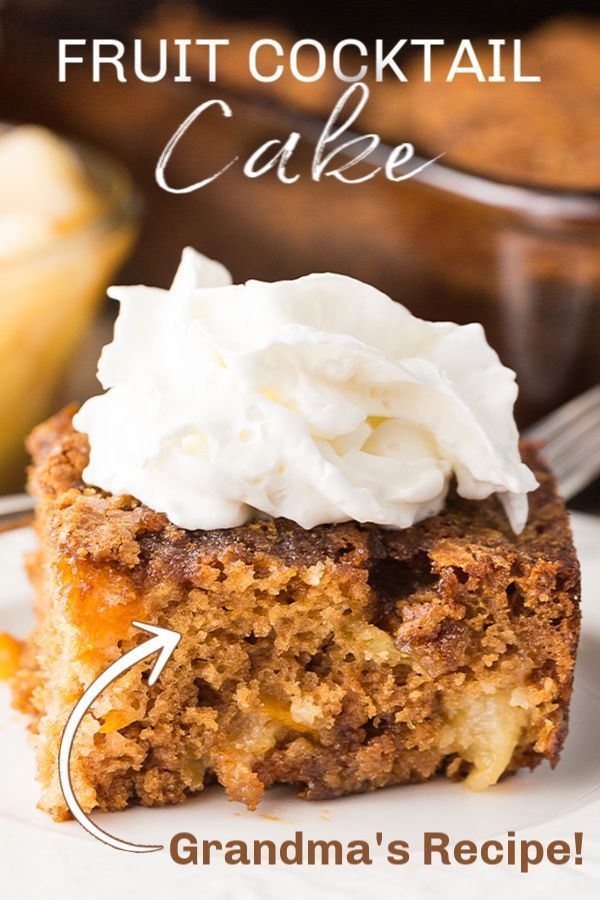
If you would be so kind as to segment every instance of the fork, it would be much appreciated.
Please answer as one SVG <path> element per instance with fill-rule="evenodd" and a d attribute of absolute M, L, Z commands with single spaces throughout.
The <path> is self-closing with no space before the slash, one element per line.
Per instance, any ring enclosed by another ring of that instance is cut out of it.
<path fill-rule="evenodd" d="M 559 491 L 565 500 L 569 500 L 594 481 L 600 474 L 600 385 L 596 385 L 565 404 L 524 431 L 523 435 L 526 439 L 541 443 L 542 454 L 557 479 Z"/>
<path fill-rule="evenodd" d="M 600 474 L 600 384 L 571 400 L 523 432 L 524 438 L 541 444 L 543 456 L 557 478 L 559 492 L 565 500 L 569 500 L 585 487 L 592 483 Z M 34 500 L 24 493 L 0 497 L 0 531 L 3 525 L 20 524 L 21 520 L 34 510 Z"/>

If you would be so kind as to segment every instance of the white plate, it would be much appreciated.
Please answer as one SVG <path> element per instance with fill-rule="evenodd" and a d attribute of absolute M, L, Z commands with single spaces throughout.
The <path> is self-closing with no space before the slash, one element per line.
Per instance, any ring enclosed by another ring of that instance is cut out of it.
<path fill-rule="evenodd" d="M 452 887 L 464 897 L 499 896 L 557 898 L 565 890 L 576 890 L 576 897 L 593 896 L 600 886 L 600 658 L 600 520 L 575 514 L 573 525 L 583 570 L 583 624 L 568 740 L 557 771 L 544 764 L 532 773 L 523 772 L 481 795 L 441 779 L 424 785 L 392 788 L 322 804 L 300 801 L 286 788 L 271 790 L 255 814 L 227 801 L 220 787 L 214 788 L 180 806 L 153 810 L 135 808 L 123 813 L 98 815 L 95 820 L 112 833 L 135 842 L 168 844 L 173 833 L 185 831 L 217 841 L 267 839 L 280 843 L 300 830 L 307 839 L 369 840 L 374 848 L 373 866 L 310 867 L 306 866 L 225 866 L 216 859 L 210 867 L 176 866 L 166 852 L 145 856 L 126 855 L 96 843 L 74 822 L 56 824 L 35 808 L 37 789 L 24 718 L 10 708 L 8 686 L 0 684 L 0 883 L 7 900 L 28 899 L 43 887 L 45 898 L 100 897 L 131 882 L 147 898 L 164 896 L 176 888 L 178 897 L 257 897 L 303 896 L 364 897 L 365 884 L 376 878 L 378 896 L 399 896 L 398 890 L 410 887 L 409 897 L 445 897 Z M 511 830 L 519 837 L 544 841 L 561 838 L 572 839 L 574 830 L 584 832 L 583 866 L 539 864 L 524 875 L 513 866 L 424 866 L 422 852 L 424 831 L 446 832 L 455 840 L 463 838 L 479 841 Z M 32 531 L 25 529 L 0 535 L 0 630 L 24 635 L 31 625 L 30 590 L 21 563 L 23 552 L 34 544 Z M 393 838 L 406 840 L 412 849 L 410 863 L 391 867 L 375 844 L 375 833 L 382 832 L 384 843 Z"/>

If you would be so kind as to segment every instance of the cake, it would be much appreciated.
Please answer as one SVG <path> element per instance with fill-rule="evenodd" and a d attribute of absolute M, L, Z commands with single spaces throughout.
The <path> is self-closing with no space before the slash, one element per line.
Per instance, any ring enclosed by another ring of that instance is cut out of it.
<path fill-rule="evenodd" d="M 189 256 L 169 292 L 118 289 L 124 306 L 112 346 L 102 357 L 99 374 L 108 392 L 78 411 L 69 407 L 36 429 L 28 440 L 39 549 L 29 560 L 38 623 L 24 651 L 14 686 L 17 705 L 31 716 L 43 808 L 58 820 L 69 816 L 58 779 L 57 758 L 65 721 L 84 689 L 121 655 L 148 638 L 135 621 L 178 631 L 181 640 L 156 684 L 148 685 L 152 657 L 127 670 L 100 695 L 79 727 L 71 759 L 72 786 L 84 811 L 176 803 L 217 780 L 231 798 L 254 810 L 268 786 L 288 784 L 308 799 L 320 800 L 446 775 L 481 790 L 523 767 L 557 763 L 565 739 L 579 626 L 579 570 L 564 504 L 534 445 L 518 444 L 510 414 L 514 382 L 476 328 L 424 323 L 367 286 L 335 276 L 311 276 L 298 282 L 230 286 L 217 264 Z M 343 398 L 370 411 L 380 395 L 350 377 L 349 362 L 356 353 L 364 378 L 375 378 L 364 357 L 383 365 L 379 344 L 390 351 L 394 321 L 402 325 L 405 355 L 396 394 L 386 368 L 390 420 L 370 415 L 356 427 L 366 450 L 355 456 Z M 243 315 L 258 316 L 265 366 L 282 337 L 282 314 L 312 316 L 314 328 L 292 329 L 306 377 L 290 379 L 291 349 L 286 344 L 276 388 L 249 388 L 257 372 L 257 347 L 247 370 L 233 351 L 232 302 L 246 363 L 253 334 Z M 239 481 L 239 466 L 256 466 L 276 448 L 288 466 L 267 461 L 265 494 L 272 510 L 259 509 L 257 478 Z M 353 461 L 353 484 L 335 480 L 337 511 L 323 502 L 334 476 Z M 186 348 L 187 311 L 203 324 L 200 342 Z M 203 391 L 190 393 L 191 372 L 205 350 Z M 434 437 L 418 443 L 415 428 L 429 409 Z M 306 432 L 308 443 L 282 443 L 292 420 Z M 310 373 L 323 401 L 301 408 Z M 337 328 L 360 329 L 369 345 L 331 332 L 330 314 Z M 370 482 L 374 465 L 388 474 L 398 462 L 398 480 Z M 247 437 L 264 409 L 271 431 Z M 196 407 L 195 431 L 181 431 L 190 402 Z M 170 414 L 167 439 L 149 436 Z M 388 436 L 392 424 L 404 438 L 400 450 Z M 330 432 L 346 415 L 344 442 Z M 491 411 L 486 378 L 498 389 Z M 225 409 L 219 393 L 224 377 L 229 399 Z M 154 451 L 136 463 L 138 451 L 153 445 Z M 343 513 L 350 503 L 358 503 L 354 518 Z M 127 479 L 138 491 L 117 491 Z M 165 406 L 156 399 L 159 387 L 169 399 Z M 324 403 L 336 384 L 337 402 Z M 474 373 L 463 357 L 479 359 Z M 147 391 L 147 410 L 135 406 Z M 176 366 L 168 347 L 180 349 Z M 322 454 L 313 473 L 311 454 Z M 440 379 L 433 388 L 434 357 Z M 418 388 L 420 403 L 407 402 Z M 409 472 L 402 496 L 396 489 Z M 371 319 L 358 315 L 367 303 Z M 311 487 L 323 501 L 318 511 Z M 331 361 L 341 346 L 338 369 Z"/>
<path fill-rule="evenodd" d="M 37 621 L 16 686 L 20 706 L 32 712 L 43 808 L 59 819 L 68 814 L 56 775 L 59 743 L 68 714 L 84 688 L 120 655 L 147 637 L 131 621 L 149 621 L 182 633 L 182 640 L 156 686 L 146 685 L 152 658 L 128 671 L 104 693 L 80 728 L 72 763 L 73 786 L 83 808 L 116 810 L 132 802 L 153 805 L 178 802 L 217 779 L 231 797 L 254 809 L 268 785 L 290 783 L 307 798 L 322 800 L 392 784 L 424 781 L 436 773 L 465 778 L 472 787 L 483 788 L 523 766 L 556 765 L 566 735 L 579 623 L 579 573 L 564 505 L 533 447 L 523 449 L 539 480 L 526 530 L 515 539 L 496 500 L 469 501 L 453 496 L 443 512 L 409 529 L 395 531 L 347 522 L 306 530 L 287 520 L 257 521 L 228 531 L 186 532 L 130 497 L 106 495 L 81 481 L 88 451 L 86 437 L 73 431 L 68 408 L 32 433 L 31 488 L 38 499 L 37 526 L 41 549 L 30 559 L 30 572 L 38 590 Z"/>
<path fill-rule="evenodd" d="M 493 52 L 487 38 L 473 40 L 474 53 L 482 71 L 482 81 L 472 72 L 456 74 L 452 81 L 446 80 L 460 45 L 451 41 L 431 49 L 429 81 L 425 79 L 424 57 L 420 48 L 405 46 L 396 59 L 407 81 L 400 81 L 394 72 L 379 81 L 369 68 L 363 77 L 370 89 L 370 97 L 357 126 L 361 131 L 378 133 L 393 145 L 409 140 L 426 159 L 442 154 L 442 163 L 493 179 L 554 190 L 597 191 L 600 130 L 597 121 L 597 60 L 600 49 L 600 21 L 597 16 L 572 13 L 549 18 L 521 37 L 522 76 L 539 76 L 540 82 L 515 81 L 511 39 L 502 50 L 502 81 L 488 81 L 494 71 Z M 288 57 L 297 36 L 277 22 L 220 18 L 197 4 L 165 3 L 153 10 L 143 30 L 150 40 L 168 37 L 171 42 L 182 34 L 201 33 L 218 39 L 226 32 L 232 43 L 219 62 L 219 84 L 232 94 L 265 97 L 291 110 L 326 120 L 347 84 L 337 78 L 329 66 L 315 82 L 298 82 L 285 66 L 280 78 L 267 82 L 247 78 L 250 47 L 267 33 L 281 45 Z M 203 57 L 190 57 L 190 69 L 198 80 L 207 80 Z M 170 44 L 175 65 L 178 48 Z"/>
<path fill-rule="evenodd" d="M 457 46 L 443 47 L 432 59 L 430 83 L 423 79 L 423 59 L 415 59 L 407 68 L 408 85 L 389 80 L 373 88 L 371 105 L 366 111 L 366 127 L 376 129 L 392 142 L 406 136 L 427 158 L 443 153 L 443 163 L 493 179 L 545 189 L 569 191 L 597 191 L 599 186 L 597 159 L 600 152 L 600 128 L 593 112 L 597 104 L 597 61 L 600 48 L 600 19 L 573 15 L 550 19 L 522 38 L 523 72 L 540 77 L 538 82 L 514 82 L 508 73 L 504 82 L 482 83 L 473 75 L 459 75 L 450 83 L 446 79 Z M 492 50 L 486 40 L 475 41 L 475 49 L 487 78 L 493 70 Z"/>

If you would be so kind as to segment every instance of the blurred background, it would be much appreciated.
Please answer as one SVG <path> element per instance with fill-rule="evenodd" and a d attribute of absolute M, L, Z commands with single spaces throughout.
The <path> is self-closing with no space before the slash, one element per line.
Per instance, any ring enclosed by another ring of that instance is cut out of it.
<path fill-rule="evenodd" d="M 596 1 L 510 0 L 484 7 L 474 2 L 393 4 L 346 1 L 341 14 L 339 4 L 254 2 L 154 2 L 150 0 L 6 0 L 0 3 L 0 269 L 0 490 L 17 490 L 23 481 L 22 437 L 33 424 L 66 400 L 80 400 L 97 391 L 95 371 L 99 347 L 109 339 L 116 308 L 103 298 L 106 284 L 113 280 L 167 286 L 186 243 L 226 263 L 236 279 L 293 277 L 311 271 L 338 270 L 371 282 L 425 318 L 481 321 L 504 362 L 516 369 L 520 383 L 519 424 L 526 425 L 600 379 L 600 27 Z M 375 83 L 361 127 L 380 133 L 391 145 L 411 140 L 424 156 L 446 155 L 421 178 L 394 184 L 382 178 L 349 187 L 329 178 L 315 185 L 309 178 L 313 135 L 345 87 L 331 76 L 304 86 L 290 80 L 260 86 L 244 73 L 245 54 L 251 41 L 268 35 L 289 47 L 296 38 L 317 37 L 327 43 L 346 38 L 441 37 L 447 39 L 522 36 L 526 68 L 542 75 L 541 85 L 480 84 L 470 77 L 444 85 L 449 56 L 440 52 L 431 85 L 423 85 L 418 73 L 407 83 Z M 86 66 L 71 66 L 66 84 L 57 83 L 57 38 L 145 38 L 144 64 L 150 72 L 159 38 L 230 37 L 217 85 L 208 85 L 202 57 L 189 58 L 192 83 L 119 81 L 107 74 L 95 85 Z M 236 153 L 243 158 L 264 141 L 299 129 L 305 137 L 296 156 L 302 179 L 288 186 L 269 176 L 249 180 L 236 168 L 207 188 L 181 196 L 159 190 L 154 179 L 155 163 L 168 138 L 198 103 L 213 97 L 226 98 L 235 113 L 232 120 L 210 115 L 181 142 L 169 168 L 171 183 L 185 184 L 219 168 Z M 14 128 L 22 123 L 44 126 L 61 139 L 54 143 L 43 132 Z M 597 505 L 597 487 L 582 502 Z"/>

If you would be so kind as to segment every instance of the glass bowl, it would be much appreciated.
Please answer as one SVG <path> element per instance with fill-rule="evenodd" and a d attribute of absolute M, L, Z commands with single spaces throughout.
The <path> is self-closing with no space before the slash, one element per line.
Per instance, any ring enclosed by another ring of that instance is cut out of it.
<path fill-rule="evenodd" d="M 88 182 L 101 200 L 97 214 L 72 229 L 54 237 L 42 247 L 0 264 L 0 493 L 17 489 L 23 485 L 25 457 L 23 442 L 30 429 L 52 411 L 61 379 L 79 342 L 86 330 L 108 282 L 129 251 L 134 238 L 139 204 L 130 176 L 121 165 L 90 147 L 69 143 L 82 163 Z M 13 126 L 0 124 L 2 130 Z"/>

